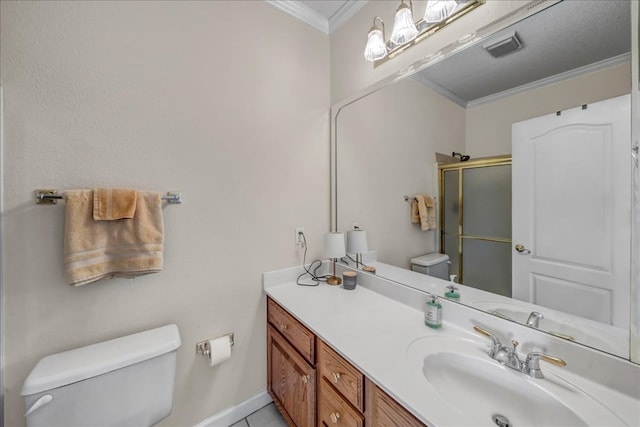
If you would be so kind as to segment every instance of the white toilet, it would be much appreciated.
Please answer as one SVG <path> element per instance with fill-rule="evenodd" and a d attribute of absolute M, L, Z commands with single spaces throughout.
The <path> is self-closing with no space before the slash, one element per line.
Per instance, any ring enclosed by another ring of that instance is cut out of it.
<path fill-rule="evenodd" d="M 446 280 L 449 280 L 449 257 L 447 254 L 435 253 L 430 253 L 425 255 L 411 259 L 411 269 L 417 272 Z"/>
<path fill-rule="evenodd" d="M 181 343 L 177 326 L 173 324 L 143 332 L 47 356 L 40 360 L 25 380 L 21 393 L 25 400 L 27 426 L 67 427 L 78 426 L 151 426 L 168 416 L 172 411 L 176 359 L 176 352 Z"/>

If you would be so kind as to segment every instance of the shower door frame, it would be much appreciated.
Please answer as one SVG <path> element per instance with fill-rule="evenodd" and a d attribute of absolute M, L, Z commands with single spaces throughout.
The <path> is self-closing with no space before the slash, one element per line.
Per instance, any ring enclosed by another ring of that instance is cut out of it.
<path fill-rule="evenodd" d="M 463 283 L 463 243 L 464 239 L 489 241 L 490 242 L 512 244 L 512 239 L 484 236 L 467 235 L 463 234 L 463 219 L 464 211 L 463 188 L 463 170 L 470 169 L 511 165 L 512 161 L 511 155 L 502 155 L 504 156 L 489 157 L 461 162 L 442 164 L 438 164 L 439 216 L 440 243 L 441 253 L 445 251 L 445 218 L 444 211 L 445 207 L 444 202 L 444 175 L 446 171 L 458 170 L 458 222 L 457 227 L 458 233 L 457 242 L 457 265 L 458 269 L 457 274 L 459 283 Z"/>

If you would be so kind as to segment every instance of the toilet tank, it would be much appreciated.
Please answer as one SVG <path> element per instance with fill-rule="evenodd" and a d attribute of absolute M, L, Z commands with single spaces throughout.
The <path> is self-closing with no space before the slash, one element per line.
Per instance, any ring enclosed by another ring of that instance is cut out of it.
<path fill-rule="evenodd" d="M 438 253 L 431 253 L 411 259 L 411 269 L 417 272 L 446 280 L 449 280 L 449 255 Z"/>
<path fill-rule="evenodd" d="M 176 352 L 181 343 L 178 327 L 174 324 L 47 356 L 40 360 L 25 380 L 21 393 L 25 400 L 27 427 L 77 426 L 151 426 L 168 416 L 172 411 L 176 358 Z"/>

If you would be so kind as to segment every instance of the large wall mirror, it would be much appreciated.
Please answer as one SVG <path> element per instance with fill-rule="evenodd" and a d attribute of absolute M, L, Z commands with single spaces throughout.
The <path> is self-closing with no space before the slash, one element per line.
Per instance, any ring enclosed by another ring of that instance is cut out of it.
<path fill-rule="evenodd" d="M 472 35 L 443 50 L 443 54 L 415 73 L 389 80 L 363 96 L 334 106 L 334 227 L 342 232 L 356 225 L 367 231 L 369 249 L 375 251 L 380 275 L 410 285 L 419 273 L 411 271 L 411 259 L 430 253 L 446 252 L 444 233 L 464 233 L 461 223 L 449 231 L 439 226 L 425 231 L 411 220 L 411 201 L 415 195 L 431 195 L 438 206 L 443 203 L 442 155 L 436 159 L 436 153 L 470 155 L 469 165 L 510 167 L 497 173 L 489 173 L 488 184 L 480 181 L 481 172 L 471 167 L 456 169 L 455 194 L 462 193 L 463 174 L 469 172 L 465 187 L 470 201 L 436 209 L 439 225 L 448 208 L 457 215 L 460 209 L 476 205 L 481 208 L 464 212 L 466 223 L 502 229 L 498 243 L 504 243 L 493 255 L 480 230 L 465 250 L 456 247 L 449 273 L 461 273 L 460 262 L 486 272 L 503 272 L 493 277 L 507 277 L 507 291 L 497 291 L 481 282 L 482 274 L 462 274 L 461 303 L 624 358 L 639 350 L 630 348 L 631 295 L 638 295 L 631 285 L 632 184 L 631 127 L 631 7 L 629 1 L 597 1 L 581 2 L 564 0 L 534 12 L 522 10 L 522 19 L 490 34 Z M 505 216 L 498 216 L 486 207 L 503 209 Z M 498 52 L 489 52 L 487 46 L 499 46 Z"/>

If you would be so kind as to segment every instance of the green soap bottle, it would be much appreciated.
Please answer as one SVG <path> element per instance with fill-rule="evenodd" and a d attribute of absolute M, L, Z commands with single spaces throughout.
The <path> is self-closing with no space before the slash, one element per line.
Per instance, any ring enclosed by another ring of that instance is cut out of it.
<path fill-rule="evenodd" d="M 432 294 L 429 301 L 427 301 L 425 309 L 425 325 L 432 328 L 436 329 L 442 327 L 442 305 L 438 301 L 437 297 Z"/>
<path fill-rule="evenodd" d="M 455 283 L 457 282 L 455 282 L 457 275 L 450 275 L 450 285 L 447 286 L 448 291 L 446 292 L 445 292 L 444 296 L 448 299 L 455 301 L 460 301 L 460 293 L 458 292 L 458 288 L 456 288 Z"/>

